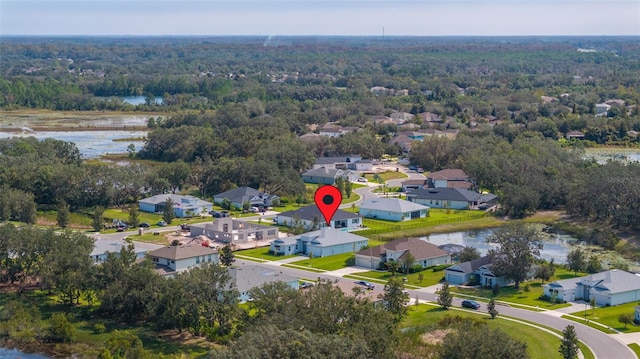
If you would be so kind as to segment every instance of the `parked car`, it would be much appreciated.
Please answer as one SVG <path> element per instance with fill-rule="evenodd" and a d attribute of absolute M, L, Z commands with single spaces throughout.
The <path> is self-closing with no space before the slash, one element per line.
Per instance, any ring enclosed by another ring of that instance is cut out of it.
<path fill-rule="evenodd" d="M 358 180 L 356 181 L 361 182 L 367 182 L 367 179 L 363 177 L 360 177 L 356 179 Z"/>
<path fill-rule="evenodd" d="M 223 211 L 219 214 L 221 214 L 221 217 L 229 217 L 230 215 L 228 211 Z"/>
<path fill-rule="evenodd" d="M 314 283 L 310 282 L 302 282 L 299 287 L 301 289 L 309 288 L 314 286 Z"/>
<path fill-rule="evenodd" d="M 260 212 L 260 209 L 259 208 L 254 206 L 255 207 L 251 207 L 249 211 L 252 213 L 256 213 Z"/>
<path fill-rule="evenodd" d="M 467 308 L 473 309 L 476 310 L 480 308 L 480 304 L 475 301 L 471 300 L 463 300 L 461 306 Z"/>
<path fill-rule="evenodd" d="M 143 228 L 149 228 L 150 226 L 150 224 L 146 222 L 143 222 L 139 224 L 138 227 Z"/>
<path fill-rule="evenodd" d="M 181 224 L 180 227 L 182 231 L 190 231 L 190 226 L 187 224 Z"/>
<path fill-rule="evenodd" d="M 160 221 L 156 223 L 158 224 L 156 225 L 161 226 L 167 226 L 167 223 L 164 221 Z"/>
<path fill-rule="evenodd" d="M 362 280 L 354 282 L 356 283 L 356 284 L 365 286 L 368 290 L 372 290 L 376 287 L 372 283 Z"/>
<path fill-rule="evenodd" d="M 415 170 L 418 168 L 416 166 L 412 165 L 409 167 L 409 170 Z"/>
<path fill-rule="evenodd" d="M 419 173 L 424 173 L 425 172 L 423 168 L 417 168 L 416 172 L 417 171 Z"/>
<path fill-rule="evenodd" d="M 119 226 L 116 228 L 117 232 L 122 232 L 128 229 L 128 226 Z"/>

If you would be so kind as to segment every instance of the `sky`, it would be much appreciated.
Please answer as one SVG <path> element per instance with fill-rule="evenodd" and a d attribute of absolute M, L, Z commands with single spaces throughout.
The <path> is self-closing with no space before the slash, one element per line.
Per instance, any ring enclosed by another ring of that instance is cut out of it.
<path fill-rule="evenodd" d="M 0 0 L 0 35 L 128 35 L 135 36 L 158 35 L 272 35 L 346 35 L 369 36 L 415 36 L 574 35 L 640 35 L 640 0 L 296 0 L 36 0 Z"/>

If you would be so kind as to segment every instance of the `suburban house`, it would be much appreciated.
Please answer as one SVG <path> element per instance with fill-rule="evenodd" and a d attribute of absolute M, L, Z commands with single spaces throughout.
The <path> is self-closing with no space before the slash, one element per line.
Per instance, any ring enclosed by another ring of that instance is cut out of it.
<path fill-rule="evenodd" d="M 271 269 L 253 265 L 244 265 L 241 267 L 229 267 L 228 271 L 231 277 L 232 288 L 238 290 L 240 297 L 240 302 L 243 303 L 251 300 L 249 293 L 251 289 L 261 287 L 268 283 L 279 282 L 283 282 L 290 286 L 292 289 L 299 290 L 299 283 L 298 279 L 284 274 L 276 269 Z"/>
<path fill-rule="evenodd" d="M 156 271 L 160 274 L 166 276 L 172 276 L 180 272 L 185 271 L 204 263 L 219 263 L 219 256 L 217 251 L 209 247 L 199 245 L 185 246 L 182 245 L 178 246 L 166 246 L 147 253 L 147 257 L 156 265 Z"/>
<path fill-rule="evenodd" d="M 411 150 L 414 140 L 411 138 L 405 135 L 398 135 L 389 141 L 390 144 L 396 145 L 401 148 L 404 153 L 409 153 Z"/>
<path fill-rule="evenodd" d="M 308 230 L 312 230 L 317 225 L 317 229 L 327 226 L 323 216 L 316 204 L 303 207 L 296 210 L 283 212 L 277 215 L 273 220 L 279 225 L 283 225 L 291 227 L 298 223 Z M 338 209 L 332 218 L 329 227 L 340 229 L 342 228 L 351 229 L 359 228 L 362 224 L 362 218 L 359 214 L 353 213 Z"/>
<path fill-rule="evenodd" d="M 451 284 L 460 285 L 469 283 L 473 283 L 488 287 L 492 287 L 497 283 L 501 288 L 512 283 L 505 278 L 495 276 L 492 272 L 492 256 L 485 256 L 478 259 L 466 262 L 456 264 L 445 269 L 445 280 Z"/>
<path fill-rule="evenodd" d="M 199 215 L 202 213 L 207 213 L 212 210 L 212 203 L 200 199 L 189 195 L 162 194 L 143 199 L 139 201 L 139 209 L 144 212 L 159 213 L 163 212 L 168 199 L 172 200 L 174 213 L 177 218 L 184 218 Z"/>
<path fill-rule="evenodd" d="M 430 173 L 427 177 L 427 186 L 430 188 L 462 188 L 466 189 L 470 188 L 472 184 L 468 176 L 462 170 L 458 169 L 446 169 Z"/>
<path fill-rule="evenodd" d="M 279 201 L 279 196 L 262 192 L 250 187 L 244 186 L 215 195 L 213 201 L 218 205 L 222 204 L 225 199 L 229 200 L 233 206 L 242 208 L 245 203 L 249 203 L 249 205 L 261 208 L 273 206 L 274 201 Z"/>
<path fill-rule="evenodd" d="M 571 131 L 566 134 L 566 138 L 570 140 L 573 139 L 577 139 L 581 140 L 584 139 L 585 135 L 585 134 L 579 131 Z"/>
<path fill-rule="evenodd" d="M 605 116 L 606 118 L 608 110 L 610 110 L 611 106 L 611 105 L 604 103 L 600 103 L 602 104 L 596 104 L 595 107 L 595 112 L 596 112 L 595 116 L 597 117 L 601 117 Z"/>
<path fill-rule="evenodd" d="M 371 171 L 373 167 L 373 164 L 371 160 L 364 160 L 359 156 L 346 156 L 344 157 L 323 157 L 317 158 L 314 165 L 314 169 L 324 167 L 328 169 L 335 169 L 363 171 Z"/>
<path fill-rule="evenodd" d="M 555 297 L 559 300 L 569 302 L 579 300 L 588 302 L 594 297 L 596 305 L 605 306 L 612 306 L 636 301 L 640 301 L 640 274 L 636 274 L 620 270 L 614 269 L 587 276 L 556 281 L 543 285 L 544 290 L 544 294 L 551 298 Z"/>
<path fill-rule="evenodd" d="M 260 225 L 244 221 L 235 220 L 230 217 L 215 218 L 213 222 L 205 223 L 195 223 L 190 225 L 191 236 L 195 236 L 204 235 L 215 241 L 223 243 L 245 243 L 251 241 L 271 240 L 278 237 L 279 231 L 277 227 Z"/>
<path fill-rule="evenodd" d="M 105 261 L 109 253 L 113 253 L 119 258 L 122 248 L 127 248 L 129 244 L 133 244 L 136 259 L 144 258 L 147 253 L 162 247 L 164 247 L 160 245 L 149 243 L 133 241 L 129 242 L 125 240 L 105 239 L 99 238 L 94 241 L 94 248 L 90 255 L 92 259 L 95 263 L 101 263 Z"/>
<path fill-rule="evenodd" d="M 426 241 L 416 238 L 402 238 L 377 246 L 361 250 L 355 254 L 355 265 L 372 269 L 380 268 L 386 261 L 394 261 L 403 263 L 409 252 L 415 259 L 411 266 L 420 266 L 424 268 L 432 266 L 450 263 L 451 259 L 449 253 Z"/>
<path fill-rule="evenodd" d="M 426 187 L 427 181 L 425 180 L 420 179 L 416 180 L 407 180 L 402 182 L 401 181 L 402 191 L 406 193 L 407 192 L 418 189 L 422 189 Z"/>
<path fill-rule="evenodd" d="M 349 178 L 350 174 L 350 171 L 341 169 L 322 167 L 311 169 L 301 174 L 303 182 L 308 183 L 334 185 L 336 178 L 340 177 Z"/>
<path fill-rule="evenodd" d="M 368 239 L 364 237 L 331 228 L 323 227 L 322 229 L 295 236 L 277 239 L 270 243 L 270 252 L 277 255 L 289 255 L 298 253 L 315 257 L 321 257 L 347 253 L 355 252 L 360 250 L 368 245 Z"/>
<path fill-rule="evenodd" d="M 430 188 L 428 189 L 417 189 L 407 193 L 407 200 L 419 204 L 436 208 L 446 208 L 462 210 L 467 209 L 477 209 L 485 206 L 494 204 L 498 197 L 489 193 L 483 194 L 460 188 Z"/>
<path fill-rule="evenodd" d="M 359 209 L 359 214 L 366 218 L 372 218 L 399 222 L 419 218 L 423 218 L 428 216 L 429 207 L 408 201 L 396 198 L 374 198 L 365 200 L 361 205 Z"/>
<path fill-rule="evenodd" d="M 415 119 L 415 115 L 410 113 L 404 112 L 392 112 L 389 117 L 397 124 L 399 125 L 409 121 L 411 121 Z"/>

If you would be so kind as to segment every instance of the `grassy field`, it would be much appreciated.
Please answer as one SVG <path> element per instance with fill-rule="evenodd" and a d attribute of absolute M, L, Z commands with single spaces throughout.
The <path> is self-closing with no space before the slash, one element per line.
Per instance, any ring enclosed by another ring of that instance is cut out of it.
<path fill-rule="evenodd" d="M 640 357 L 640 345 L 636 343 L 635 343 L 627 345 L 631 348 L 631 349 L 636 355 L 639 359 Z"/>
<path fill-rule="evenodd" d="M 412 327 L 427 327 L 431 324 L 435 325 L 440 320 L 446 316 L 455 316 L 481 318 L 492 328 L 498 328 L 509 334 L 513 338 L 527 343 L 527 350 L 532 359 L 548 359 L 561 358 L 558 349 L 560 345 L 560 339 L 550 333 L 527 326 L 520 323 L 504 319 L 499 317 L 493 320 L 469 310 L 451 310 L 445 311 L 433 306 L 421 304 L 417 306 L 413 305 L 409 306 L 409 316 L 403 321 L 402 326 L 407 328 Z"/>
<path fill-rule="evenodd" d="M 407 278 L 405 285 L 409 287 L 426 287 L 438 284 L 444 277 L 444 271 L 434 272 L 431 268 L 420 272 L 407 275 L 400 273 L 396 273 L 395 276 L 399 276 L 403 278 Z M 352 275 L 346 275 L 345 278 L 361 279 L 364 277 L 371 279 L 372 282 L 385 283 L 392 277 L 391 273 L 387 271 L 368 271 L 366 272 L 359 273 Z M 423 279 L 419 282 L 419 273 L 422 273 Z"/>
<path fill-rule="evenodd" d="M 388 232 L 370 231 L 364 231 L 358 234 L 371 238 L 374 238 L 380 240 L 390 240 L 403 237 L 413 237 L 426 236 L 435 233 L 446 233 L 464 231 L 485 229 L 498 227 L 504 224 L 504 221 L 495 217 L 482 217 L 482 218 L 463 220 L 452 222 L 441 223 L 439 222 L 432 223 L 414 228 L 405 228 L 400 230 L 396 230 Z"/>
<path fill-rule="evenodd" d="M 394 179 L 401 179 L 409 177 L 405 173 L 393 171 L 385 171 L 387 172 L 377 173 L 365 173 L 364 176 L 368 181 L 372 182 L 376 182 L 374 178 L 376 177 L 376 175 L 384 182 Z"/>
<path fill-rule="evenodd" d="M 295 255 L 290 255 L 284 256 L 280 255 L 280 256 L 269 253 L 269 246 L 264 247 L 242 250 L 234 252 L 237 255 L 258 259 L 261 261 L 269 261 L 280 260 L 297 256 Z"/>
<path fill-rule="evenodd" d="M 638 302 L 633 302 L 609 307 L 600 307 L 588 309 L 585 311 L 583 310 L 572 313 L 572 315 L 582 318 L 584 318 L 586 313 L 586 317 L 588 320 L 597 322 L 609 326 L 617 331 L 625 333 L 640 332 L 640 326 L 631 324 L 626 327 L 618 321 L 619 314 L 628 313 L 633 314 L 635 306 L 638 306 Z M 604 328 L 597 326 L 592 326 L 602 331 Z"/>
<path fill-rule="evenodd" d="M 352 253 L 345 253 L 343 254 L 323 257 L 319 257 L 310 259 L 309 258 L 302 260 L 290 263 L 291 264 L 296 266 L 305 267 L 330 271 L 340 269 L 345 267 L 345 262 L 348 258 L 352 256 Z"/>

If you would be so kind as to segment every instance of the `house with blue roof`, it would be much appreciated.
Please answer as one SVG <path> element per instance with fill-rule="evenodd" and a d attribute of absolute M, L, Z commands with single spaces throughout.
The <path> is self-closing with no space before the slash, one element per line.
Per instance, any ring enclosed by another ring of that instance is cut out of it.
<path fill-rule="evenodd" d="M 324 227 L 320 230 L 306 233 L 297 236 L 275 239 L 270 245 L 270 253 L 278 255 L 289 255 L 294 254 L 313 255 L 313 257 L 321 257 L 360 251 L 364 247 L 368 246 L 368 239 L 364 237 L 331 228 Z"/>

